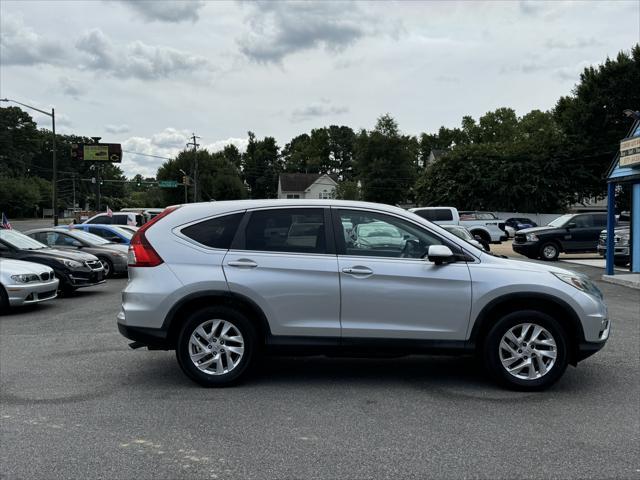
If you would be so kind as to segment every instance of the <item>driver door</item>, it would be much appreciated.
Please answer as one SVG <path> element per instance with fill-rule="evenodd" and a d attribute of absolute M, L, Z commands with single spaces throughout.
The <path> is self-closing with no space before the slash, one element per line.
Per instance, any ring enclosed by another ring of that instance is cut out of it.
<path fill-rule="evenodd" d="M 441 340 L 464 340 L 468 327 L 471 303 L 471 282 L 469 269 L 465 262 L 436 265 L 422 257 L 431 245 L 445 244 L 445 241 L 421 226 L 389 214 L 366 210 L 332 208 L 338 253 L 338 262 L 341 290 L 341 329 L 343 338 L 382 338 Z"/>

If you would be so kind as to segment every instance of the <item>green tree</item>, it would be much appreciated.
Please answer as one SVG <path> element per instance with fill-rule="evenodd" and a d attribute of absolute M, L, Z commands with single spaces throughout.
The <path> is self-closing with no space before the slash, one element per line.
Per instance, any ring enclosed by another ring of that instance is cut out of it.
<path fill-rule="evenodd" d="M 566 168 L 573 174 L 571 187 L 575 194 L 576 199 L 603 195 L 606 187 L 603 177 L 618 148 L 619 140 L 626 136 L 631 122 L 621 114 L 624 109 L 640 110 L 640 44 L 636 44 L 629 52 L 620 52 L 615 59 L 607 58 L 603 64 L 585 68 L 571 95 L 559 99 L 554 110 L 555 119 L 567 138 L 565 150 L 568 154 Z"/>
<path fill-rule="evenodd" d="M 374 129 L 369 132 L 362 130 L 357 136 L 355 154 L 355 164 L 362 187 L 362 198 L 367 201 L 394 204 L 405 202 L 410 197 L 415 178 L 413 149 L 408 139 L 400 134 L 397 122 L 387 113 L 379 118 Z"/>
<path fill-rule="evenodd" d="M 278 176 L 282 169 L 279 154 L 279 149 L 273 137 L 266 137 L 262 140 L 256 140 L 254 132 L 248 132 L 249 142 L 246 151 L 243 156 L 243 172 L 244 178 L 250 190 L 251 198 L 275 198 L 277 194 L 277 188 Z"/>

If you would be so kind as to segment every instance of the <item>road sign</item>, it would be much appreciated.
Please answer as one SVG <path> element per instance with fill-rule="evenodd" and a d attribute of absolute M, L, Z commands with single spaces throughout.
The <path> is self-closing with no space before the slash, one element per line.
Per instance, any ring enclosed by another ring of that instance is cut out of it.
<path fill-rule="evenodd" d="M 95 162 L 99 162 L 120 163 L 122 160 L 122 151 L 121 144 L 107 143 L 84 144 L 80 143 L 78 144 L 73 144 L 71 148 L 71 157 L 80 160 Z"/>
<path fill-rule="evenodd" d="M 160 180 L 158 183 L 159 187 L 164 188 L 175 188 L 178 186 L 178 182 L 174 180 Z"/>

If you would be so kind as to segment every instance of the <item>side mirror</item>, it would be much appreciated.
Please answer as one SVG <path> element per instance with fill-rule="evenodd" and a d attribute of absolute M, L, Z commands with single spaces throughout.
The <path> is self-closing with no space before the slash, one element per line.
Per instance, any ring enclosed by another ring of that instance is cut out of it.
<path fill-rule="evenodd" d="M 569 222 L 566 226 L 567 229 L 576 228 L 576 226 L 577 226 L 575 222 Z"/>
<path fill-rule="evenodd" d="M 437 265 L 440 265 L 453 259 L 454 255 L 450 248 L 444 245 L 431 245 L 428 249 L 427 257 L 429 261 L 431 261 Z"/>

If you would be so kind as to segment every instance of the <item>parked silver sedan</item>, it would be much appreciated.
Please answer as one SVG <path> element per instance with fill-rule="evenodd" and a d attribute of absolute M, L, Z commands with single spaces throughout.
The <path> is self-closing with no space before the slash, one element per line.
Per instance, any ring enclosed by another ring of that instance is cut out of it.
<path fill-rule="evenodd" d="M 59 281 L 55 276 L 54 271 L 46 265 L 18 260 L 13 260 L 0 258 L 0 311 L 4 311 L 11 307 L 31 304 L 53 299 L 57 296 Z"/>

